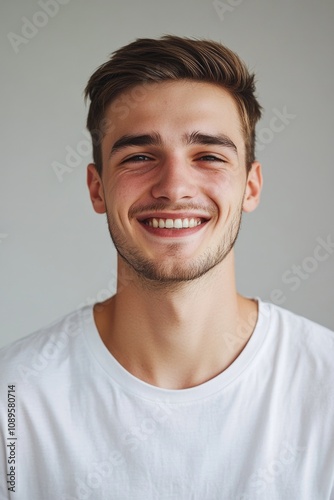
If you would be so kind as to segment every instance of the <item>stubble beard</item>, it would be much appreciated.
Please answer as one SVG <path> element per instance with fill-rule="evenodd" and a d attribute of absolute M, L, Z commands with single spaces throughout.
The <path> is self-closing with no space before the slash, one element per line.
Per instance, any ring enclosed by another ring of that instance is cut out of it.
<path fill-rule="evenodd" d="M 167 286 L 180 284 L 198 279 L 220 264 L 228 255 L 234 246 L 240 230 L 242 218 L 242 208 L 238 207 L 225 231 L 222 240 L 217 244 L 216 248 L 209 248 L 201 255 L 190 262 L 186 262 L 178 256 L 180 246 L 177 244 L 171 244 L 168 250 L 169 256 L 176 259 L 172 265 L 154 261 L 145 258 L 139 247 L 130 246 L 122 234 L 117 226 L 107 212 L 107 220 L 110 236 L 119 255 L 127 266 L 133 270 L 141 281 L 146 283 L 151 286 L 158 285 Z"/>

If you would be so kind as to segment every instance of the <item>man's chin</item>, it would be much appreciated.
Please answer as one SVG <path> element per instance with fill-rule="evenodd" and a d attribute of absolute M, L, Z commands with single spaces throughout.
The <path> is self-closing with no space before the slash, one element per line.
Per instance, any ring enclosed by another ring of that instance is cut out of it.
<path fill-rule="evenodd" d="M 150 285 L 163 285 L 167 286 L 175 284 L 185 284 L 201 278 L 217 266 L 223 259 L 223 258 L 215 260 L 200 262 L 196 261 L 191 264 L 184 265 L 184 263 L 173 263 L 169 264 L 159 262 L 159 263 L 140 261 L 138 259 L 134 262 L 121 256 L 123 261 L 135 272 L 140 281 L 145 282 Z"/>

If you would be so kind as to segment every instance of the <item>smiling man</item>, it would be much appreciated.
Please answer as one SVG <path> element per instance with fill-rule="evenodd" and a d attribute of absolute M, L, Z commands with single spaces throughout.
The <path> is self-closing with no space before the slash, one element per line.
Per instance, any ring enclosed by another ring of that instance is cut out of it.
<path fill-rule="evenodd" d="M 126 116 L 117 114 L 118 105 L 129 102 L 136 87 L 123 92 L 103 116 L 112 129 L 106 132 L 101 145 L 102 167 L 92 164 L 88 167 L 88 182 L 93 206 L 98 213 L 107 213 L 110 233 L 119 255 L 118 269 L 122 276 L 127 275 L 129 282 L 122 292 L 95 311 L 95 318 L 104 342 L 126 368 L 143 380 L 161 387 L 179 389 L 195 386 L 222 372 L 235 358 L 252 333 L 257 309 L 256 302 L 237 295 L 235 288 L 233 253 L 232 249 L 239 230 L 242 210 L 251 211 L 258 203 L 262 182 L 260 165 L 256 162 L 247 163 L 243 128 L 236 103 L 228 91 L 213 83 L 183 78 L 152 84 L 146 83 L 145 92 L 138 87 L 140 98 Z M 241 345 L 226 349 L 231 333 L 236 331 L 241 318 L 249 326 Z M 133 329 L 133 322 L 137 323 L 140 317 L 142 327 Z M 132 314 L 125 313 L 130 306 Z M 95 86 L 94 75 L 90 84 Z"/>
<path fill-rule="evenodd" d="M 116 294 L 105 302 L 81 309 L 1 351 L 1 398 L 8 386 L 8 399 L 2 400 L 3 452 L 0 461 L 4 478 L 0 488 L 1 498 L 11 498 L 13 484 L 20 500 L 130 499 L 161 500 L 256 500 L 334 500 L 334 368 L 334 334 L 321 326 L 262 300 L 243 297 L 236 291 L 234 250 L 243 212 L 251 212 L 258 206 L 262 185 L 261 165 L 255 159 L 255 126 L 262 112 L 255 96 L 254 79 L 237 55 L 217 42 L 168 36 L 158 40 L 140 39 L 116 51 L 90 78 L 85 95 L 91 100 L 87 124 L 92 136 L 94 162 L 88 166 L 88 188 L 95 212 L 106 215 L 111 236 L 118 253 L 119 286 Z M 10 469 L 7 437 L 15 446 L 14 470 Z"/>

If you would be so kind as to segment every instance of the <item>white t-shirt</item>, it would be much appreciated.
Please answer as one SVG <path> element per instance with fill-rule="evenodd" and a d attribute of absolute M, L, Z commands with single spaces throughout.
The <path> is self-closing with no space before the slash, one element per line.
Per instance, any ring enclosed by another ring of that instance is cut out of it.
<path fill-rule="evenodd" d="M 185 390 L 169 390 L 156 387 L 139 380 L 124 369 L 113 357 L 104 345 L 95 326 L 92 307 L 87 306 L 0 351 L 0 415 L 1 437 L 0 462 L 0 500 L 258 500 L 334 500 L 334 332 L 274 305 L 259 301 L 259 318 L 254 332 L 243 351 L 228 369 L 206 383 Z"/>

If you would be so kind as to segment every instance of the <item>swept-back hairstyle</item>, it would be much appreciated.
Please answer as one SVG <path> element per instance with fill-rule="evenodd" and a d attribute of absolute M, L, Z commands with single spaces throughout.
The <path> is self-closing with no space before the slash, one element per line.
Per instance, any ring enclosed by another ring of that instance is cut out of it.
<path fill-rule="evenodd" d="M 91 100 L 87 120 L 87 127 L 91 134 L 93 145 L 93 157 L 97 170 L 101 175 L 102 167 L 101 140 L 108 128 L 105 118 L 106 108 L 122 93 L 140 84 L 144 85 L 166 81 L 189 80 L 217 84 L 229 92 L 236 104 L 239 112 L 245 144 L 246 154 L 246 166 L 247 172 L 255 158 L 255 126 L 261 115 L 261 108 L 255 96 L 255 88 L 254 75 L 250 73 L 241 59 L 232 51 L 218 42 L 207 40 L 190 39 L 171 35 L 167 35 L 157 39 L 141 38 L 115 51 L 107 62 L 101 65 L 93 74 L 89 80 L 85 90 L 85 98 Z"/>

